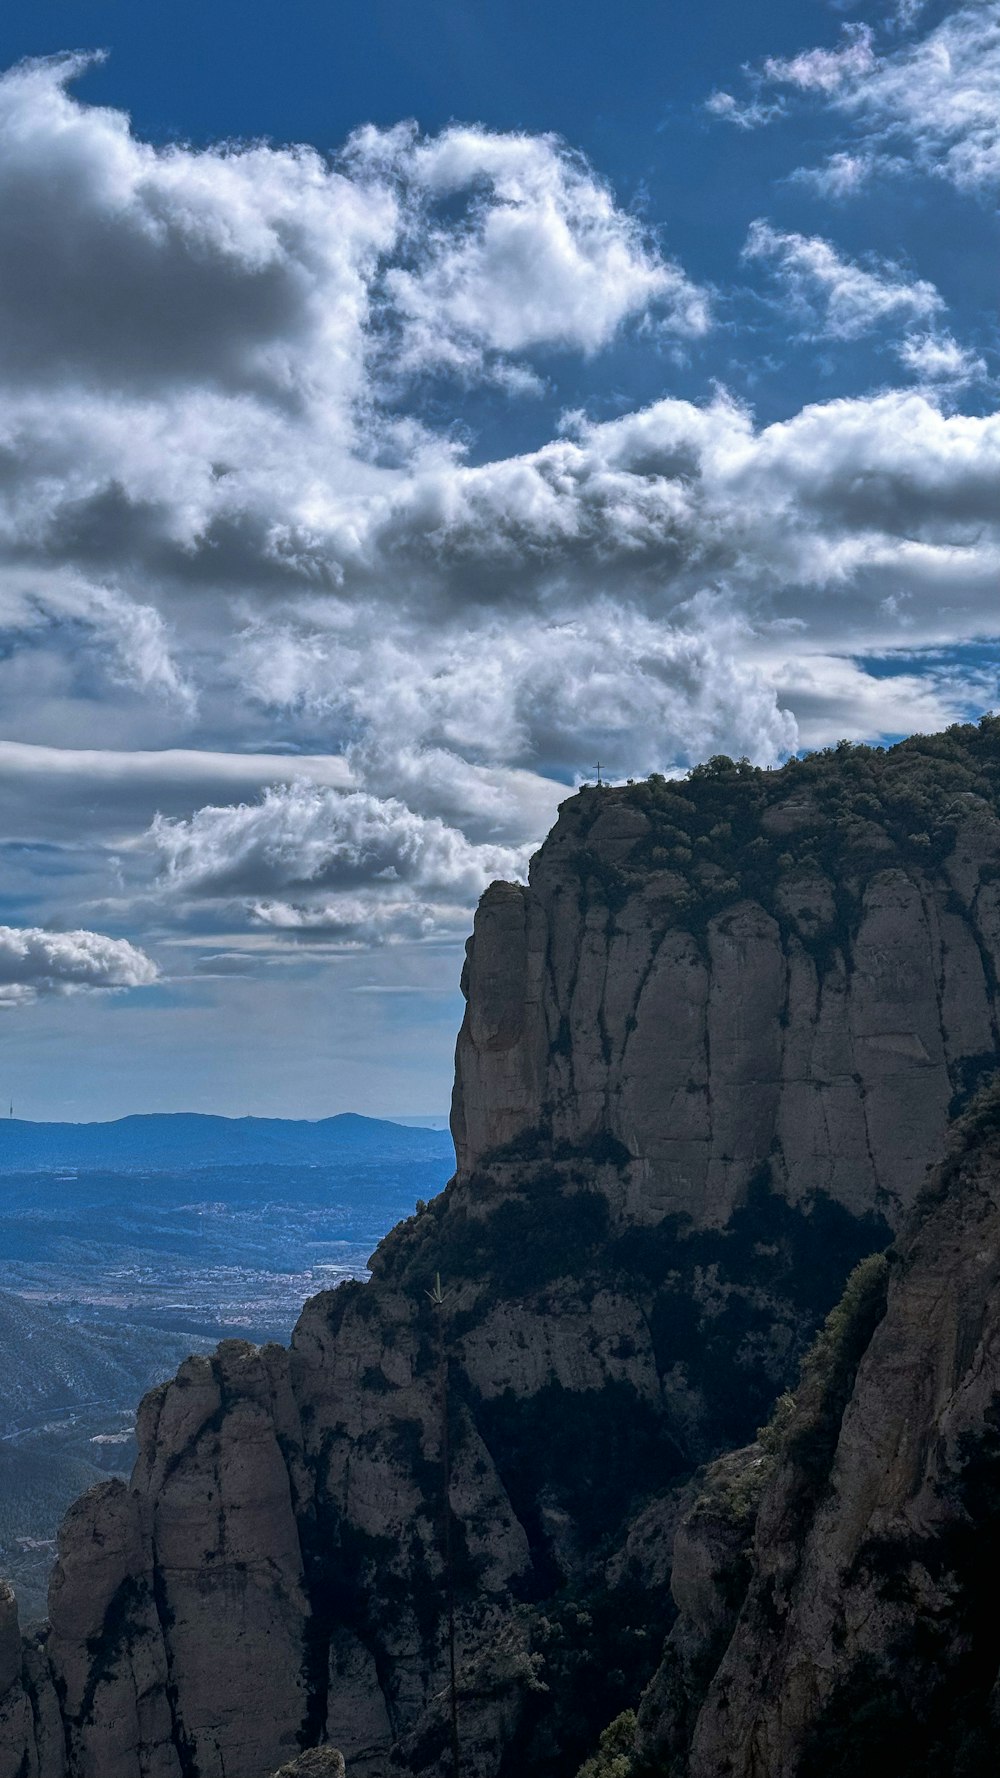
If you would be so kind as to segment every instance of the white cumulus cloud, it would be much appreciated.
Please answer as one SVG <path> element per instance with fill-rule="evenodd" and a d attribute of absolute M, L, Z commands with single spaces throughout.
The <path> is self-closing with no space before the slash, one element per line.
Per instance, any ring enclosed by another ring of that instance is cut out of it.
<path fill-rule="evenodd" d="M 707 296 L 661 253 L 636 220 L 623 212 L 587 163 L 550 136 L 500 135 L 479 128 L 453 127 L 434 139 L 420 139 L 415 130 L 361 131 L 351 141 L 347 160 L 368 178 L 394 178 L 402 189 L 414 264 L 390 266 L 384 284 L 401 324 L 403 364 L 481 371 L 484 353 L 518 354 L 535 347 L 566 347 L 592 353 L 607 345 L 625 319 L 656 309 L 664 326 L 681 335 L 699 335 L 708 327 Z M 441 205 L 450 205 L 448 222 L 441 220 Z M 461 221 L 453 219 L 456 201 L 462 206 Z"/>
<path fill-rule="evenodd" d="M 323 408 L 328 426 L 352 436 L 352 404 L 365 392 L 366 364 L 384 329 L 421 363 L 432 350 L 435 330 L 461 349 L 517 354 L 542 345 L 594 351 L 608 342 L 623 321 L 654 306 L 678 333 L 701 333 L 707 324 L 706 299 L 624 210 L 586 162 L 551 136 L 507 135 L 468 126 L 423 139 L 413 127 L 359 132 L 333 167 L 312 148 L 257 145 L 155 148 L 136 139 L 121 112 L 80 105 L 68 89 L 88 58 L 68 56 L 21 65 L 0 78 L 0 374 L 148 394 L 196 387 L 206 395 L 259 400 L 279 411 Z"/>
<path fill-rule="evenodd" d="M 70 994 L 91 990 L 113 990 L 148 986 L 157 980 L 158 970 L 150 958 L 128 941 L 88 930 L 48 931 L 39 927 L 0 926 L 0 1005 L 20 1005 L 47 994 Z"/>
<path fill-rule="evenodd" d="M 381 799 L 364 792 L 345 793 L 303 783 L 270 788 L 257 803 L 202 807 L 187 820 L 157 818 L 147 839 L 162 863 L 164 889 L 185 896 L 243 900 L 263 923 L 289 930 L 347 929 L 428 931 L 428 924 L 452 926 L 494 877 L 524 875 L 528 849 L 473 843 L 439 817 L 421 817 L 396 798 Z"/>

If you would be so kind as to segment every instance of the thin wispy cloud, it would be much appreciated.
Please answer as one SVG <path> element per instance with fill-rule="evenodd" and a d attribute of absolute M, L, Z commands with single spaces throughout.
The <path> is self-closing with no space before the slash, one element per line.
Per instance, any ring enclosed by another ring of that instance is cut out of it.
<path fill-rule="evenodd" d="M 762 82 L 794 88 L 801 92 L 830 96 L 867 78 L 877 68 L 877 59 L 873 46 L 874 33 L 868 25 L 857 24 L 845 26 L 842 43 L 833 49 L 819 48 L 803 51 L 791 57 L 766 57 L 761 72 Z"/>
<path fill-rule="evenodd" d="M 959 387 L 984 378 L 987 368 L 983 358 L 963 347 L 949 334 L 926 333 L 909 335 L 896 346 L 897 354 L 904 366 L 922 380 Z"/>
<path fill-rule="evenodd" d="M 706 99 L 704 109 L 710 116 L 744 130 L 750 131 L 768 125 L 784 115 L 784 107 L 780 99 L 765 100 L 758 97 L 739 99 L 731 91 L 717 90 Z"/>
<path fill-rule="evenodd" d="M 764 220 L 753 222 L 743 251 L 745 260 L 763 260 L 774 267 L 774 274 L 784 291 L 789 311 L 811 337 L 851 340 L 887 321 L 925 319 L 940 313 L 945 305 L 940 293 L 925 279 L 907 279 L 896 266 L 882 262 L 866 267 L 843 258 L 828 240 L 777 230 Z"/>
<path fill-rule="evenodd" d="M 961 191 L 982 194 L 995 191 L 1000 180 L 1000 7 L 995 0 L 979 0 L 954 10 L 923 36 L 901 42 L 898 35 L 888 37 L 879 50 L 871 27 L 859 23 L 845 27 L 843 41 L 836 48 L 811 47 L 789 57 L 765 57 L 759 65 L 744 69 L 749 95 L 715 93 L 707 102 L 713 116 L 747 127 L 759 127 L 784 114 L 789 93 L 824 105 L 852 122 L 854 148 L 837 150 L 822 167 L 808 173 L 819 188 L 841 196 L 848 168 L 855 188 L 873 171 L 901 173 L 908 168 L 948 182 Z M 908 32 L 919 23 L 923 6 L 904 0 L 893 16 L 895 24 Z"/>
<path fill-rule="evenodd" d="M 825 199 L 842 202 L 858 195 L 877 178 L 893 176 L 905 171 L 905 163 L 897 156 L 893 156 L 865 147 L 858 151 L 840 150 L 830 155 L 825 162 L 815 166 L 795 168 L 788 176 L 786 183 L 809 189 Z"/>
<path fill-rule="evenodd" d="M 946 179 L 962 191 L 983 192 L 995 190 L 1000 178 L 1000 6 L 991 0 L 986 4 L 969 5 L 948 16 L 924 38 L 883 59 L 871 74 L 847 85 L 838 103 L 866 126 L 874 140 L 887 142 L 895 152 L 905 152 L 930 177 Z"/>

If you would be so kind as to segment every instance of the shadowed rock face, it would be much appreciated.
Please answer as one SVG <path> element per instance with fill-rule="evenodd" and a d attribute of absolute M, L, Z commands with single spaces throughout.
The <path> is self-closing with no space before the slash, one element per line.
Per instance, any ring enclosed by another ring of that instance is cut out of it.
<path fill-rule="evenodd" d="M 740 1523 L 715 1482 L 678 1537 L 674 1586 L 680 1613 L 639 1715 L 640 1767 L 689 1778 L 830 1778 L 849 1771 L 878 1771 L 890 1778 L 971 1778 L 995 1770 L 1000 1658 L 995 1592 L 1000 1539 L 1000 1091 L 994 1089 L 956 1129 L 952 1154 L 935 1174 L 909 1234 L 890 1257 L 881 1286 L 850 1290 L 824 1359 L 807 1370 L 774 1449 L 740 1454 L 767 1474 L 750 1553 L 747 1523 L 758 1503 L 747 1494 Z M 831 1374 L 853 1343 L 849 1366 L 830 1414 Z"/>
<path fill-rule="evenodd" d="M 753 1438 L 857 1259 L 886 1243 L 942 1149 L 949 1106 L 996 1054 L 996 961 L 1000 944 L 1000 724 L 875 754 L 858 749 L 766 774 L 722 764 L 680 786 L 658 782 L 572 797 L 533 866 L 530 888 L 495 884 L 484 897 L 470 946 L 453 1115 L 460 1171 L 445 1193 L 381 1243 L 369 1286 L 346 1285 L 307 1303 L 288 1350 L 227 1342 L 145 1398 L 133 1481 L 94 1489 L 67 1516 L 52 1584 L 50 1633 L 20 1651 L 0 1604 L 0 1778 L 263 1778 L 324 1741 L 343 1750 L 351 1775 L 442 1772 L 448 1763 L 443 1421 L 447 1411 L 463 1771 L 470 1778 L 571 1773 L 608 1719 L 633 1702 L 656 1668 L 670 1616 L 667 1588 L 673 1539 L 697 1465 Z M 684 1532 L 681 1598 L 713 1598 L 697 1535 Z M 731 1605 L 716 1595 L 709 1656 L 693 1630 L 679 1668 L 715 1661 Z M 440 1310 L 427 1297 L 438 1272 L 447 1294 Z"/>

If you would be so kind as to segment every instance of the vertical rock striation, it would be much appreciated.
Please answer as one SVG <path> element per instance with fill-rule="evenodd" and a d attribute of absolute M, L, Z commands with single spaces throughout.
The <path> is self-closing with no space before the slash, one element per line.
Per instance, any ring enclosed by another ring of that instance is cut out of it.
<path fill-rule="evenodd" d="M 642 1224 L 681 1214 L 696 1227 L 725 1226 L 765 1164 L 775 1189 L 792 1204 L 824 1191 L 855 1214 L 878 1208 L 897 1224 L 937 1153 L 954 1094 L 996 1050 L 1000 828 L 993 802 L 933 779 L 928 758 L 915 743 L 872 761 L 845 752 L 840 768 L 760 773 L 719 772 L 698 782 L 589 793 L 572 798 L 533 864 L 528 888 L 495 883 L 482 899 L 466 972 L 468 1009 L 458 1044 L 453 1123 L 461 1173 L 469 1175 L 499 1148 L 534 1138 L 583 1150 L 601 1135 L 616 1138 L 628 1156 L 629 1215 Z M 938 834 L 906 832 L 928 790 L 938 792 L 919 813 L 933 818 Z M 879 791 L 879 823 L 856 808 L 873 802 L 867 776 Z"/>

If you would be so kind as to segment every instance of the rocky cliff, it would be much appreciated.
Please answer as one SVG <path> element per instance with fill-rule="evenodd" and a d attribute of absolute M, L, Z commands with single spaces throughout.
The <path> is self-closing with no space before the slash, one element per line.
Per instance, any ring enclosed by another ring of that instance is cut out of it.
<path fill-rule="evenodd" d="M 844 748 L 768 773 L 718 759 L 683 782 L 586 789 L 566 803 L 524 886 L 495 884 L 483 898 L 469 950 L 453 1112 L 459 1171 L 446 1192 L 381 1243 L 369 1285 L 344 1285 L 307 1303 L 288 1351 L 227 1342 L 144 1400 L 133 1481 L 93 1489 L 67 1516 L 51 1588 L 49 1633 L 18 1648 L 9 1601 L 0 1640 L 0 1778 L 261 1778 L 327 1738 L 345 1752 L 350 1773 L 436 1773 L 448 1765 L 447 1628 L 454 1599 L 463 1768 L 469 1775 L 573 1771 L 608 1719 L 629 1705 L 656 1671 L 672 1612 L 667 1583 L 680 1520 L 675 1679 L 657 1674 L 664 1722 L 674 1681 L 695 1701 L 673 1739 L 685 1752 L 694 1715 L 705 1774 L 726 1733 L 698 1701 L 732 1632 L 750 1562 L 715 1508 L 690 1515 L 695 1468 L 754 1437 L 855 1263 L 904 1225 L 954 1111 L 996 1059 L 1000 932 L 1000 722 L 880 751 Z M 721 1495 L 753 1494 L 754 1454 L 723 1475 Z M 718 1548 L 734 1572 L 718 1582 Z"/>
<path fill-rule="evenodd" d="M 467 1176 L 500 1147 L 534 1140 L 580 1149 L 602 1134 L 616 1138 L 627 1155 L 627 1215 L 641 1225 L 682 1214 L 696 1227 L 726 1225 L 763 1167 L 785 1201 L 800 1204 L 822 1190 L 857 1215 L 877 1208 L 897 1222 L 938 1148 L 951 1097 L 995 1050 L 1000 894 L 993 727 L 983 736 L 922 738 L 884 754 L 851 748 L 764 774 L 722 762 L 683 784 L 655 782 L 572 798 L 533 864 L 529 889 L 494 884 L 480 907 L 467 975 L 468 1012 L 459 1041 L 454 1124 L 460 1171 Z"/>
<path fill-rule="evenodd" d="M 787 1398 L 762 1443 L 729 1459 L 750 1485 L 728 1493 L 717 1472 L 677 1535 L 674 1585 L 679 1611 L 660 1669 L 644 1700 L 628 1769 L 699 1778 L 818 1778 L 876 1769 L 887 1778 L 973 1778 L 995 1771 L 1000 1714 L 1000 1640 L 995 1605 L 1000 1539 L 1000 1089 L 993 1087 L 957 1126 L 948 1158 L 932 1177 L 907 1235 L 888 1256 L 860 1268 L 807 1364 L 795 1399 Z"/>

